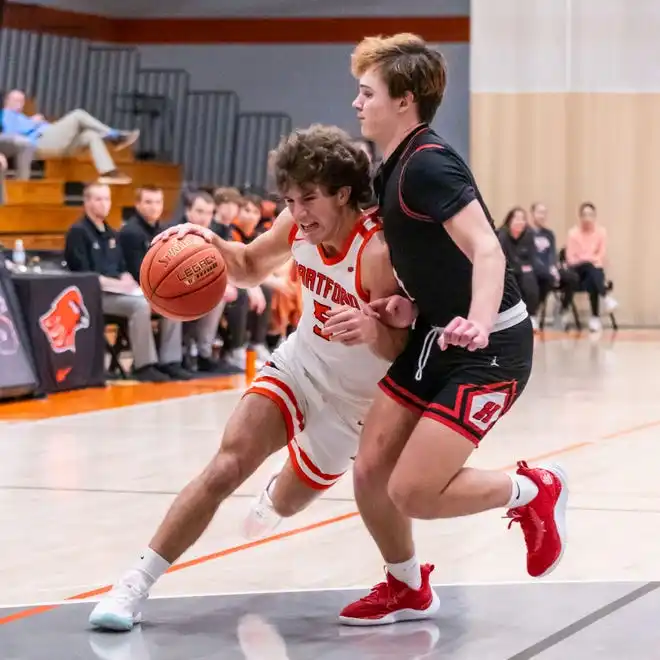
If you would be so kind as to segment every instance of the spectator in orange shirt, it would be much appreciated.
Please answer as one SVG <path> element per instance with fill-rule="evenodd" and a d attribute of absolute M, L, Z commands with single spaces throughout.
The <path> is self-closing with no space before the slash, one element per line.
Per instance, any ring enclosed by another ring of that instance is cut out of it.
<path fill-rule="evenodd" d="M 602 327 L 599 314 L 599 298 L 603 297 L 606 311 L 610 313 L 616 308 L 617 303 L 607 292 L 605 281 L 604 267 L 607 251 L 607 234 L 605 228 L 597 222 L 595 205 L 589 202 L 583 202 L 579 208 L 579 223 L 568 231 L 566 251 L 566 262 L 577 273 L 580 283 L 580 288 L 587 291 L 589 295 L 591 310 L 591 318 L 589 322 L 589 329 L 594 332 L 599 331 Z"/>
<path fill-rule="evenodd" d="M 246 351 L 249 345 L 256 353 L 256 365 L 258 369 L 271 357 L 267 344 L 267 338 L 271 313 L 272 296 L 273 290 L 268 281 L 260 285 L 249 289 L 239 289 L 238 299 L 226 308 L 225 315 L 227 322 L 228 335 L 225 345 L 225 356 L 228 363 L 236 368 L 245 369 L 246 361 Z M 230 225 L 230 240 L 241 242 L 246 244 L 252 241 L 260 232 L 260 223 L 262 218 L 261 199 L 253 194 L 244 195 L 236 218 Z"/>

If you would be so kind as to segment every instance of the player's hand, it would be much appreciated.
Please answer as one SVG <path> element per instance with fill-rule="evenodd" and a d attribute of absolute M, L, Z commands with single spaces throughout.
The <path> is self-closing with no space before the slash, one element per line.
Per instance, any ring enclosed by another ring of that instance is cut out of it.
<path fill-rule="evenodd" d="M 348 306 L 342 306 L 327 312 L 328 319 L 325 323 L 322 334 L 330 339 L 348 346 L 373 343 L 377 337 L 376 318 L 371 314 L 364 313 L 365 311 Z"/>
<path fill-rule="evenodd" d="M 411 326 L 417 315 L 417 311 L 416 307 L 412 301 L 400 295 L 393 295 L 388 297 L 375 300 L 367 304 L 367 309 L 375 314 L 375 317 L 379 319 L 383 324 L 393 328 L 406 328 Z"/>
<path fill-rule="evenodd" d="M 237 287 L 228 282 L 223 297 L 223 301 L 226 303 L 230 303 L 235 302 L 238 296 L 238 291 Z"/>
<path fill-rule="evenodd" d="M 263 292 L 260 286 L 258 286 L 247 289 L 247 294 L 249 302 L 249 306 L 250 310 L 255 312 L 257 315 L 261 315 L 266 309 L 266 300 Z"/>
<path fill-rule="evenodd" d="M 465 348 L 469 351 L 474 351 L 485 348 L 488 344 L 489 340 L 489 333 L 481 324 L 461 317 L 456 317 L 446 326 L 438 339 L 438 344 L 441 350 L 445 351 L 448 346 L 452 345 Z"/>
<path fill-rule="evenodd" d="M 160 241 L 166 241 L 172 238 L 176 238 L 180 239 L 190 234 L 200 236 L 208 242 L 213 244 L 216 234 L 211 230 L 195 224 L 190 223 L 186 223 L 172 227 L 171 227 L 156 236 L 152 241 L 151 245 L 153 245 Z"/>

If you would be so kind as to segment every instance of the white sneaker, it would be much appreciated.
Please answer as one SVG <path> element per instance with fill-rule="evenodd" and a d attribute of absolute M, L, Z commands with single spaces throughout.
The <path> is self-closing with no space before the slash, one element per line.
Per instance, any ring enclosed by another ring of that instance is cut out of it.
<path fill-rule="evenodd" d="M 249 513 L 243 524 L 243 533 L 246 539 L 250 540 L 262 537 L 272 532 L 278 527 L 281 522 L 282 518 L 274 509 L 268 490 L 277 476 L 277 474 L 272 477 L 267 486 L 253 503 Z"/>
<path fill-rule="evenodd" d="M 269 360 L 271 356 L 271 352 L 265 344 L 256 344 L 252 347 L 256 354 L 257 362 L 264 364 Z"/>
<path fill-rule="evenodd" d="M 236 368 L 244 371 L 246 368 L 246 351 L 245 347 L 234 349 L 228 352 L 225 359 L 226 359 L 227 364 Z"/>
<path fill-rule="evenodd" d="M 618 306 L 618 302 L 610 295 L 608 295 L 603 298 L 603 302 L 606 313 L 611 314 Z"/>
<path fill-rule="evenodd" d="M 113 587 L 96 606 L 89 617 L 89 623 L 96 628 L 115 631 L 130 631 L 134 625 L 141 622 L 141 609 L 148 597 L 148 591 L 139 585 L 140 578 L 133 574 L 129 574 Z"/>
<path fill-rule="evenodd" d="M 600 332 L 602 329 L 602 325 L 601 321 L 599 317 L 591 317 L 588 324 L 589 330 L 592 332 Z"/>

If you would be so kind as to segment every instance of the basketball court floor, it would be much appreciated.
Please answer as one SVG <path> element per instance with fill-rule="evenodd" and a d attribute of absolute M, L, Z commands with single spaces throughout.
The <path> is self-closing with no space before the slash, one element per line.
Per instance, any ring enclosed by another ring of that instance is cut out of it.
<path fill-rule="evenodd" d="M 516 460 L 556 460 L 564 465 L 570 477 L 569 547 L 557 571 L 542 581 L 527 578 L 522 533 L 497 511 L 463 519 L 416 523 L 419 559 L 436 565 L 432 577 L 443 603 L 436 620 L 357 630 L 336 624 L 338 610 L 383 578 L 382 563 L 357 514 L 349 475 L 302 514 L 285 522 L 272 537 L 248 544 L 241 536 L 241 524 L 253 496 L 258 494 L 282 456 L 274 457 L 225 504 L 200 542 L 158 583 L 144 611 L 145 622 L 127 634 L 92 632 L 86 620 L 96 598 L 137 559 L 176 493 L 212 456 L 227 418 L 241 393 L 225 381 L 175 386 L 112 386 L 103 391 L 66 395 L 48 401 L 0 406 L 0 517 L 2 524 L 0 575 L 0 659 L 5 660 L 193 660 L 211 658 L 261 660 L 338 660 L 439 658 L 493 660 L 540 658 L 544 660 L 648 660 L 659 657 L 660 552 L 660 406 L 660 331 L 620 331 L 616 337 L 605 331 L 601 337 L 554 335 L 538 341 L 534 374 L 525 395 L 474 455 L 473 466 L 513 469 Z"/>

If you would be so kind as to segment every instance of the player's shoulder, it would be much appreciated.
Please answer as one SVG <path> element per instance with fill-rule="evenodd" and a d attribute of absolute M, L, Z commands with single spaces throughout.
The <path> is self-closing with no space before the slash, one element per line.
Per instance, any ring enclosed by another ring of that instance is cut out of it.
<path fill-rule="evenodd" d="M 427 176 L 436 173 L 442 173 L 448 170 L 469 172 L 468 166 L 456 150 L 447 143 L 438 138 L 427 142 L 421 141 L 412 152 L 406 164 L 406 168 L 409 174 L 418 174 L 423 176 Z"/>
<path fill-rule="evenodd" d="M 375 215 L 362 219 L 363 237 L 364 243 L 361 250 L 361 258 L 362 262 L 371 263 L 382 260 L 384 258 L 389 259 L 389 249 L 385 240 L 382 223 L 380 216 L 376 213 Z"/>

